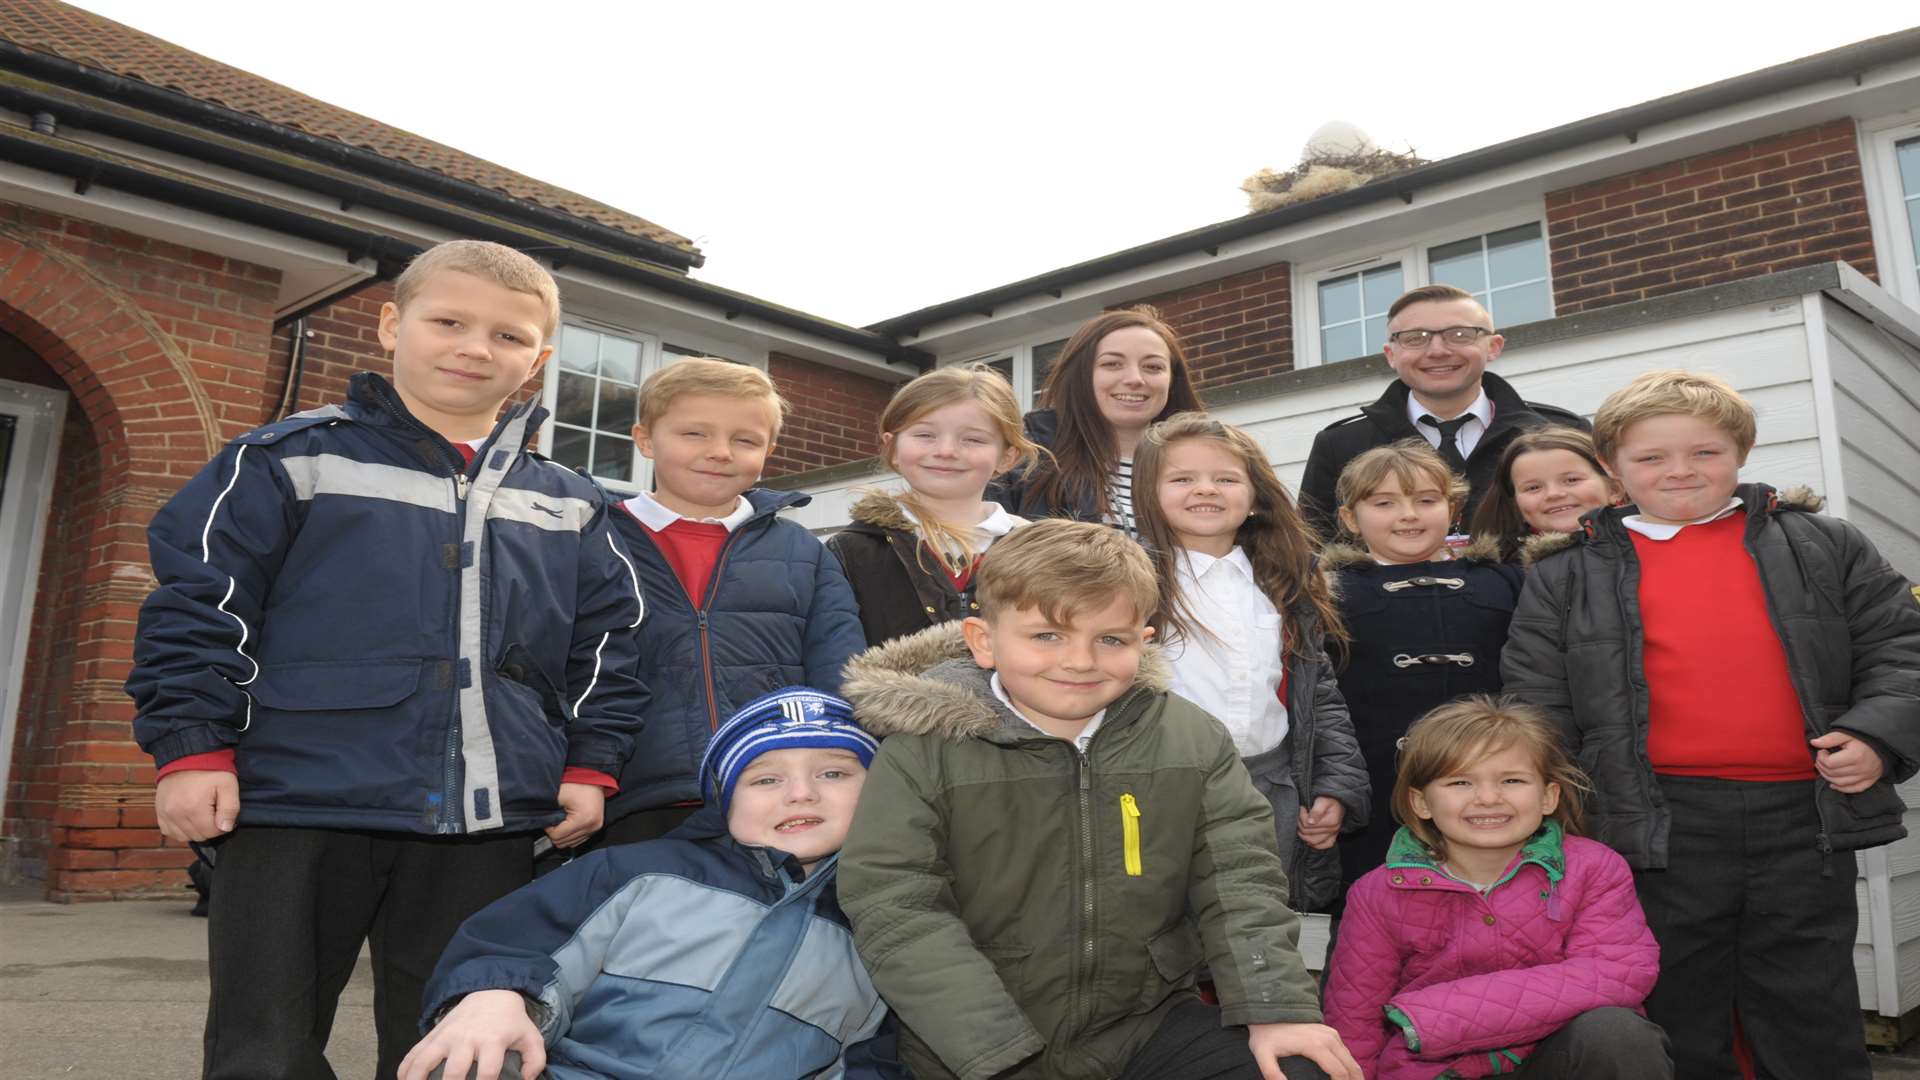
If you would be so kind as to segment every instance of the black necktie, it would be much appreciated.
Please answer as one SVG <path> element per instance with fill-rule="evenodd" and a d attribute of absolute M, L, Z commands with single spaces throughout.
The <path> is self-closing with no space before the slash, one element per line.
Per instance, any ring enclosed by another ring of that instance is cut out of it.
<path fill-rule="evenodd" d="M 1459 447 L 1456 438 L 1459 429 L 1475 417 L 1471 414 L 1465 414 L 1451 420 L 1441 420 L 1429 414 L 1419 417 L 1420 423 L 1436 429 L 1440 433 L 1439 453 L 1452 469 L 1464 475 L 1466 471 L 1466 460 Z"/>

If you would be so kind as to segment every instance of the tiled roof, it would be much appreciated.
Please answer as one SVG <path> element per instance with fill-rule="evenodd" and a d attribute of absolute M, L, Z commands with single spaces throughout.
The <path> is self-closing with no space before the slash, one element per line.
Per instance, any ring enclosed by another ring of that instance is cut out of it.
<path fill-rule="evenodd" d="M 698 250 L 691 240 L 635 215 L 330 104 L 106 18 L 55 0 L 7 0 L 0 4 L 0 38 L 15 45 L 167 89 L 275 124 L 355 147 L 696 255 Z"/>

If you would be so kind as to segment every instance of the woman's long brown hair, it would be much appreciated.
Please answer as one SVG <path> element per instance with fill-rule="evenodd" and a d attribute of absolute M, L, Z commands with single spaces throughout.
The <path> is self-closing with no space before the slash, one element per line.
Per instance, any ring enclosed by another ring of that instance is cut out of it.
<path fill-rule="evenodd" d="M 1114 331 L 1138 326 L 1151 330 L 1165 342 L 1171 369 L 1167 405 L 1154 419 L 1162 420 L 1177 413 L 1205 411 L 1191 385 L 1187 362 L 1177 334 L 1152 307 L 1143 305 L 1104 313 L 1082 325 L 1068 341 L 1042 387 L 1040 405 L 1056 410 L 1057 428 L 1051 449 L 1052 461 L 1039 466 L 1033 488 L 1048 506 L 1073 506 L 1089 501 L 1102 521 L 1108 514 L 1107 479 L 1117 465 L 1112 426 L 1099 409 L 1092 390 L 1094 363 L 1101 340 Z"/>
<path fill-rule="evenodd" d="M 1158 502 L 1158 486 L 1169 448 L 1182 441 L 1209 440 L 1221 446 L 1243 463 L 1252 493 L 1252 511 L 1236 532 L 1235 541 L 1250 558 L 1256 583 L 1280 612 L 1288 612 L 1304 602 L 1318 616 L 1328 641 L 1343 645 L 1348 637 L 1328 583 L 1315 564 L 1320 542 L 1253 438 L 1241 429 L 1198 413 L 1181 413 L 1150 427 L 1140 443 L 1133 476 L 1135 519 L 1158 575 L 1161 603 L 1153 624 L 1162 640 L 1205 634 L 1218 638 L 1219 632 L 1199 624 L 1179 586 L 1176 559 L 1181 558 L 1177 538 Z M 1289 635 L 1287 650 L 1308 657 L 1305 635 Z"/>

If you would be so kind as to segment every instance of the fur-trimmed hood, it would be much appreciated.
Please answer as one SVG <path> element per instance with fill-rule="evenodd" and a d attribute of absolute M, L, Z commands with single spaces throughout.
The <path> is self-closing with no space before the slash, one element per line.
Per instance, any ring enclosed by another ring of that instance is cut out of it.
<path fill-rule="evenodd" d="M 906 515 L 895 494 L 879 489 L 865 489 L 849 510 L 849 517 L 852 522 L 886 530 L 914 532 L 914 524 Z"/>
<path fill-rule="evenodd" d="M 987 673 L 975 664 L 963 636 L 959 621 L 944 623 L 870 649 L 847 662 L 841 692 L 854 705 L 861 726 L 880 737 L 898 734 L 937 735 L 952 739 L 973 738 L 992 739 L 1004 732 L 1016 738 L 1029 734 L 1023 721 L 1013 716 L 986 691 Z M 1135 686 L 1164 693 L 1171 684 L 1171 668 L 1156 646 L 1146 647 Z"/>
<path fill-rule="evenodd" d="M 1825 499 L 1806 485 L 1797 485 L 1778 491 L 1764 484 L 1741 484 L 1735 492 L 1744 500 L 1748 516 L 1752 517 L 1756 511 L 1771 514 L 1782 510 L 1816 514 L 1824 509 Z M 1542 559 L 1590 539 L 1602 516 L 1614 510 L 1620 510 L 1620 515 L 1613 520 L 1626 516 L 1627 508 L 1606 507 L 1588 513 L 1581 518 L 1582 530 L 1574 533 L 1542 533 L 1531 536 L 1522 542 L 1520 552 L 1521 566 L 1529 568 Z"/>
<path fill-rule="evenodd" d="M 1338 575 L 1340 570 L 1377 565 L 1365 546 L 1351 543 L 1333 543 L 1323 548 L 1319 555 L 1319 565 L 1331 588 L 1338 594 Z M 1454 552 L 1453 559 L 1457 561 L 1496 563 L 1500 562 L 1500 545 L 1497 538 L 1489 535 L 1480 535 L 1473 538 L 1470 543 Z"/>

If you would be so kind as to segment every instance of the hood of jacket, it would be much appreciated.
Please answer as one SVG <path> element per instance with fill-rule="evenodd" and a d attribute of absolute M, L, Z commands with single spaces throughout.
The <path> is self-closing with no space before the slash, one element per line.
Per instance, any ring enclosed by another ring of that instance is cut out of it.
<path fill-rule="evenodd" d="M 1364 546 L 1348 543 L 1336 543 L 1325 546 L 1318 556 L 1319 567 L 1336 599 L 1340 592 L 1340 572 L 1344 570 L 1363 569 L 1379 565 Z M 1495 564 L 1500 562 L 1500 545 L 1497 537 L 1486 535 L 1474 536 L 1469 544 L 1453 552 L 1453 561 Z"/>
<path fill-rule="evenodd" d="M 1604 534 L 1618 541 L 1627 541 L 1623 519 L 1637 511 L 1636 507 L 1630 505 L 1622 507 L 1602 507 L 1589 512 L 1580 519 L 1581 530 L 1571 533 L 1537 533 L 1522 542 L 1520 555 L 1522 566 L 1530 567 L 1540 560 L 1578 544 L 1598 542 Z M 1812 513 L 1822 511 L 1826 500 L 1806 485 L 1797 485 L 1778 491 L 1763 483 L 1738 484 L 1734 493 L 1743 500 L 1743 511 L 1748 518 L 1785 511 Z"/>
<path fill-rule="evenodd" d="M 911 533 L 915 532 L 915 524 L 907 515 L 896 494 L 878 489 L 866 489 L 849 509 L 849 516 L 853 525 L 870 527 L 876 529 Z"/>

